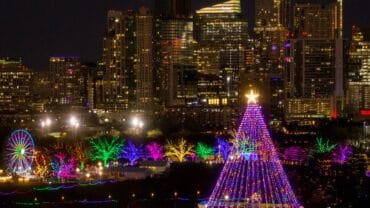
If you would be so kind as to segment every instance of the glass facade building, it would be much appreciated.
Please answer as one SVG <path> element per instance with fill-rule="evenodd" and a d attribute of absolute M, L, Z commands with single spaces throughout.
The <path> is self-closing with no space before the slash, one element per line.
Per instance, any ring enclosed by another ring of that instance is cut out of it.
<path fill-rule="evenodd" d="M 195 56 L 195 63 L 198 71 L 199 81 L 198 83 L 199 97 L 202 104 L 215 105 L 230 105 L 239 101 L 240 79 L 241 73 L 245 72 L 246 47 L 248 38 L 246 18 L 242 16 L 240 4 L 240 0 L 233 0 L 196 10 L 194 31 L 196 43 L 196 47 L 194 52 Z"/>
<path fill-rule="evenodd" d="M 82 105 L 84 100 L 83 96 L 84 86 L 84 82 L 80 66 L 80 58 L 72 56 L 54 56 L 49 59 L 50 69 L 50 77 L 52 93 L 51 98 L 51 103 L 66 105 Z"/>
<path fill-rule="evenodd" d="M 356 26 L 352 26 L 352 39 L 349 51 L 349 67 L 347 77 L 347 102 L 350 108 L 350 113 L 354 115 L 359 115 L 362 110 L 370 110 L 370 41 L 364 39 L 364 36 L 360 28 Z"/>
<path fill-rule="evenodd" d="M 32 74 L 31 70 L 22 65 L 20 60 L 16 60 L 5 58 L 0 60 L 0 113 L 12 113 L 16 112 L 18 113 L 28 111 L 31 104 L 32 99 L 31 92 L 31 82 Z"/>

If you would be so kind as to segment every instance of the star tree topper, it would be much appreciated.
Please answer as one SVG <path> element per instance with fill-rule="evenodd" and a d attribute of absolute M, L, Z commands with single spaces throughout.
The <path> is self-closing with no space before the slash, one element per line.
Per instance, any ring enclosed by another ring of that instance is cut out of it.
<path fill-rule="evenodd" d="M 251 90 L 250 93 L 245 95 L 246 96 L 248 100 L 247 102 L 248 104 L 251 103 L 257 103 L 257 99 L 259 96 L 260 95 L 253 92 L 255 91 Z"/>

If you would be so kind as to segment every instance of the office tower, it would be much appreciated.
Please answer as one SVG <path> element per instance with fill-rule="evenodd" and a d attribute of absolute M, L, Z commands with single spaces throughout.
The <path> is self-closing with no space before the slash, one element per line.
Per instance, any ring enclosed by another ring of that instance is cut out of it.
<path fill-rule="evenodd" d="M 328 39 L 341 38 L 341 34 L 342 26 L 340 22 L 340 17 L 339 13 L 340 11 L 340 7 L 339 3 L 323 4 L 317 4 L 305 3 L 303 4 L 296 4 L 294 8 L 294 29 L 297 37 L 310 38 L 319 38 Z"/>
<path fill-rule="evenodd" d="M 31 105 L 33 110 L 37 111 L 38 112 L 44 112 L 46 104 L 50 103 L 51 92 L 50 87 L 51 85 L 49 77 L 50 77 L 50 73 L 47 71 L 34 71 L 32 74 L 32 103 Z"/>
<path fill-rule="evenodd" d="M 125 29 L 124 14 L 120 11 L 108 10 L 107 24 L 107 28 L 106 33 L 103 39 L 103 63 L 106 68 L 103 80 L 103 89 L 102 102 L 101 108 L 123 109 L 128 107 L 128 95 L 127 76 L 127 72 L 124 67 L 125 65 L 125 52 L 126 52 L 124 44 L 125 38 Z"/>
<path fill-rule="evenodd" d="M 240 4 L 240 0 L 230 0 L 197 10 L 195 17 L 195 27 L 194 31 L 196 43 L 195 56 L 195 61 L 198 73 L 198 95 L 203 104 L 219 106 L 236 104 L 239 100 L 240 80 L 240 74 L 245 71 L 246 46 L 248 38 L 246 18 L 242 16 Z"/>
<path fill-rule="evenodd" d="M 136 84 L 136 106 L 138 109 L 147 110 L 151 108 L 153 103 L 153 95 L 154 91 L 153 86 L 153 74 L 154 76 L 153 67 L 153 17 L 146 8 L 140 8 L 139 12 L 136 16 L 136 48 L 137 60 L 135 64 Z"/>
<path fill-rule="evenodd" d="M 83 78 L 81 73 L 80 64 L 80 58 L 73 56 L 54 56 L 49 59 L 50 71 L 50 78 L 52 95 L 51 96 L 51 103 L 59 104 L 64 105 L 83 105 L 84 98 L 83 97 Z"/>
<path fill-rule="evenodd" d="M 125 18 L 124 12 L 111 10 L 108 12 L 106 25 L 107 29 L 103 41 L 103 54 L 102 61 L 106 69 L 103 80 L 103 88 L 102 103 L 100 103 L 98 108 L 115 111 L 120 110 L 127 109 L 129 102 L 129 70 L 126 66 L 127 62 L 127 50 L 128 46 L 125 45 L 126 37 L 126 31 L 128 23 Z"/>
<path fill-rule="evenodd" d="M 155 0 L 155 11 L 156 15 L 163 17 L 178 18 L 190 17 L 192 14 L 192 9 L 191 0 Z"/>
<path fill-rule="evenodd" d="M 195 99 L 196 95 L 194 91 L 193 76 L 195 69 L 193 62 L 193 48 L 194 44 L 193 35 L 193 25 L 192 18 L 188 17 L 179 17 L 157 16 L 155 22 L 155 59 L 156 73 L 155 77 L 156 89 L 156 97 L 160 100 L 159 102 L 168 106 L 172 106 L 183 105 L 189 101 Z"/>
<path fill-rule="evenodd" d="M 254 31 L 256 36 L 255 45 L 255 56 L 256 66 L 255 70 L 251 71 L 249 76 L 256 78 L 249 85 L 253 86 L 261 92 L 261 102 L 266 112 L 272 120 L 281 121 L 283 117 L 284 102 L 285 96 L 285 88 L 283 83 L 285 82 L 284 69 L 286 66 L 284 59 L 286 52 L 285 43 L 287 38 L 289 25 L 290 11 L 290 1 L 286 0 L 256 0 L 255 9 L 256 14 Z"/>
<path fill-rule="evenodd" d="M 32 74 L 31 70 L 21 64 L 21 61 L 7 58 L 1 58 L 0 61 L 0 113 L 8 114 L 28 112 L 30 106 L 32 102 L 31 95 L 31 78 Z"/>
<path fill-rule="evenodd" d="M 334 97 L 342 97 L 344 93 L 343 90 L 343 45 L 342 32 L 343 28 L 342 17 L 343 14 L 342 9 L 342 0 L 334 3 L 326 4 L 296 4 L 294 8 L 294 22 L 296 35 L 297 39 L 303 39 L 301 40 L 309 39 L 313 40 L 314 38 L 316 43 L 317 42 L 323 41 L 323 45 L 326 45 L 325 41 L 329 40 L 333 41 L 335 51 L 334 55 L 335 59 L 334 67 L 335 65 L 335 90 Z"/>
<path fill-rule="evenodd" d="M 95 74 L 97 70 L 97 64 L 95 63 L 82 63 L 80 66 L 80 70 L 82 81 L 82 90 L 81 94 L 83 98 L 83 105 L 89 109 L 93 109 L 95 104 L 91 99 L 91 93 L 89 96 L 89 88 L 91 83 L 89 81 Z"/>
<path fill-rule="evenodd" d="M 349 64 L 347 78 L 347 103 L 349 107 L 350 112 L 349 113 L 356 117 L 359 115 L 366 115 L 366 113 L 370 108 L 370 40 L 366 40 L 362 31 L 358 26 L 352 26 L 352 37 L 349 52 Z"/>
<path fill-rule="evenodd" d="M 88 74 L 87 85 L 87 95 L 88 105 L 89 109 L 93 110 L 96 109 L 104 109 L 104 102 L 103 97 L 104 93 L 103 88 L 105 69 L 105 67 L 103 62 L 98 62 L 96 66 L 96 67 L 91 68 L 91 70 Z"/>
<path fill-rule="evenodd" d="M 292 66 L 293 70 L 290 72 L 291 78 L 291 85 L 292 87 L 290 93 L 293 97 L 316 98 L 324 98 L 322 97 L 331 98 L 335 89 L 335 40 L 331 39 L 324 40 L 310 39 L 305 39 L 303 40 L 293 41 L 291 49 L 293 53 L 292 56 L 294 57 Z"/>
<path fill-rule="evenodd" d="M 314 118 L 331 117 L 335 118 L 342 112 L 343 108 L 343 40 L 341 35 L 340 10 L 339 3 L 323 4 L 296 4 L 294 7 L 294 25 L 295 33 L 286 45 L 289 50 L 287 58 L 288 62 L 287 73 L 287 97 L 286 120 L 298 120 L 301 118 Z M 310 108 L 304 107 L 318 102 L 319 105 L 312 105 Z M 316 106 L 316 108 L 311 107 Z"/>
<path fill-rule="evenodd" d="M 280 15 L 281 23 L 282 25 L 290 30 L 293 28 L 293 0 L 281 0 L 281 4 Z"/>
<path fill-rule="evenodd" d="M 275 27 L 280 26 L 289 27 L 289 21 L 291 13 L 291 5 L 292 1 L 290 0 L 256 0 L 255 5 L 255 16 L 256 14 L 255 23 L 255 27 L 258 28 L 265 28 L 265 27 L 273 29 L 273 28 L 278 29 Z"/>

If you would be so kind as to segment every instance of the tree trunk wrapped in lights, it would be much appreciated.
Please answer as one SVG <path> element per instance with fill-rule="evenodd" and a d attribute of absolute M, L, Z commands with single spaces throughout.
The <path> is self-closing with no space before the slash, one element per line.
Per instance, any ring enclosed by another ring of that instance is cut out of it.
<path fill-rule="evenodd" d="M 294 208 L 301 207 L 290 185 L 286 175 L 283 169 L 263 118 L 260 105 L 257 104 L 256 99 L 257 95 L 252 92 L 248 96 L 248 102 L 243 119 L 240 125 L 236 136 L 239 141 L 237 146 L 233 147 L 226 163 L 219 177 L 207 204 L 207 208 L 242 207 L 290 207 Z"/>

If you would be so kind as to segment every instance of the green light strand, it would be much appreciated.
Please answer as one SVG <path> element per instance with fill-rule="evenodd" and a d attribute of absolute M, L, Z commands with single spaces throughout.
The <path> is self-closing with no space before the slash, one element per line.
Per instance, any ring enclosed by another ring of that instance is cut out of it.
<path fill-rule="evenodd" d="M 101 137 L 90 141 L 91 147 L 90 156 L 93 161 L 102 160 L 105 167 L 107 165 L 109 160 L 116 160 L 118 157 L 121 150 L 124 145 L 124 140 L 116 137 L 111 139 L 103 138 L 105 137 Z"/>
<path fill-rule="evenodd" d="M 332 151 L 336 146 L 338 144 L 331 144 L 330 145 L 329 140 L 324 141 L 322 137 L 318 137 L 317 139 L 316 137 L 316 151 L 319 153 L 328 153 Z"/>
<path fill-rule="evenodd" d="M 208 157 L 213 155 L 214 153 L 214 151 L 212 147 L 210 147 L 203 143 L 199 142 L 198 144 L 197 142 L 196 150 L 196 154 L 202 158 L 202 159 L 206 159 Z"/>

